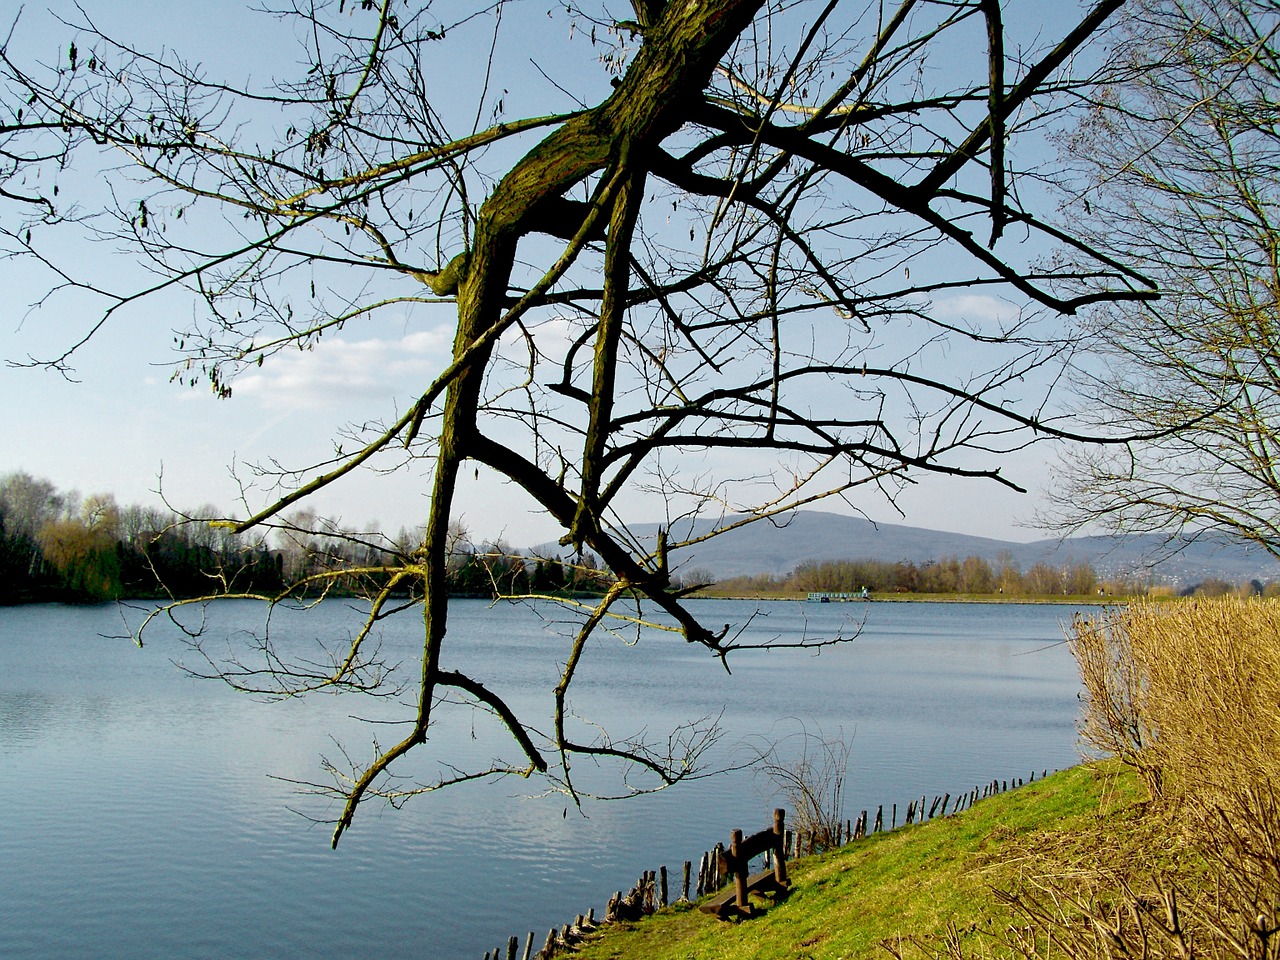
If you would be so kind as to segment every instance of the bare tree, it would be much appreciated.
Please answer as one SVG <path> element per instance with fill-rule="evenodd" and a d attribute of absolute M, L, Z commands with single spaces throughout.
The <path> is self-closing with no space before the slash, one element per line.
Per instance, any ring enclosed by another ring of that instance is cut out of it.
<path fill-rule="evenodd" d="M 1163 531 L 1192 538 L 1212 529 L 1258 544 L 1280 557 L 1280 478 L 1275 471 L 1280 427 L 1280 260 L 1277 256 L 1280 150 L 1275 107 L 1280 97 L 1280 16 L 1273 3 L 1243 0 L 1220 3 L 1148 0 L 1129 12 L 1114 61 L 1120 76 L 1068 146 L 1089 177 L 1074 206 L 1094 236 L 1161 285 L 1161 300 L 1100 309 L 1091 324 L 1107 363 L 1080 380 L 1101 429 L 1154 433 L 1155 437 L 1122 447 L 1074 451 L 1064 467 L 1058 508 L 1048 521 L 1069 530 L 1095 521 L 1128 532 Z"/>
<path fill-rule="evenodd" d="M 1060 318 L 1092 303 L 1150 297 L 1144 278 L 1057 227 L 1035 175 L 1046 136 L 1093 85 L 1072 63 L 1122 0 L 1094 2 L 1052 36 L 1035 14 L 1010 17 L 992 0 L 903 0 L 898 4 L 765 3 L 760 0 L 652 0 L 550 11 L 559 46 L 526 68 L 496 55 L 509 31 L 542 37 L 525 4 L 489 3 L 445 17 L 434 6 L 340 1 L 290 5 L 278 15 L 301 25 L 306 70 L 261 89 L 216 81 L 174 55 L 152 56 L 78 20 L 63 63 L 45 71 L 2 54 L 7 113 L 21 103 L 32 151 L 106 163 L 114 216 L 9 228 L 11 245 L 54 270 L 55 294 L 102 298 L 100 322 L 62 353 L 30 362 L 68 370 L 79 345 L 140 299 L 182 287 L 202 306 L 202 320 L 179 334 L 180 378 L 230 396 L 236 373 L 387 310 L 423 315 L 447 302 L 457 315 L 452 358 L 394 421 L 363 435 L 358 450 L 277 477 L 290 488 L 232 523 L 237 531 L 275 524 L 284 511 L 359 467 L 428 459 L 434 473 L 421 544 L 385 564 L 368 623 L 325 672 L 287 665 L 234 679 L 286 693 L 345 686 L 378 693 L 394 681 L 364 665 L 362 644 L 408 583 L 421 601 L 424 635 L 408 734 L 336 776 L 336 843 L 363 798 L 398 800 L 445 783 L 505 771 L 544 772 L 576 798 L 571 761 L 581 755 L 646 771 L 659 787 L 690 775 L 710 734 L 693 728 L 653 747 L 573 725 L 570 690 L 590 636 L 630 601 L 656 612 L 724 665 L 749 643 L 740 624 L 711 629 L 698 621 L 673 573 L 691 516 L 721 517 L 717 532 L 869 485 L 891 498 L 919 473 L 977 477 L 1018 488 L 1000 472 L 999 455 L 1044 438 L 1077 436 L 1049 401 L 1064 362 Z M 446 591 L 458 481 L 468 461 L 497 470 L 563 527 L 563 546 L 596 554 L 611 573 L 603 598 L 583 612 L 542 735 L 502 699 L 503 677 L 471 677 L 446 666 Z M 394 780 L 398 761 L 423 744 L 445 696 L 485 706 L 504 723 L 521 758 L 416 784 Z M 155 277 L 124 292 L 79 278 L 45 251 L 44 233 L 70 224 L 139 257 Z M 662 534 L 643 544 L 628 533 L 621 515 L 635 490 L 660 490 L 669 506 Z M 1071 267 L 1035 265 L 1055 246 L 1072 251 Z M 965 292 L 1001 310 L 957 309 Z"/>
<path fill-rule="evenodd" d="M 809 851 L 834 849 L 840 845 L 845 829 L 844 805 L 849 763 L 852 748 L 850 740 L 841 729 L 833 736 L 826 735 L 820 728 L 810 732 L 801 721 L 798 731 L 768 744 L 761 749 L 758 769 L 769 781 L 791 810 L 790 821 L 797 835 L 806 837 Z"/>

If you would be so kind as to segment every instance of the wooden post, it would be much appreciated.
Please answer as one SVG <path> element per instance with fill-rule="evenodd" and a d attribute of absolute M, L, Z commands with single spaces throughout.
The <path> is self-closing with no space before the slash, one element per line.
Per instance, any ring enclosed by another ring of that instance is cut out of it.
<path fill-rule="evenodd" d="M 554 927 L 549 929 L 549 931 L 542 953 L 544 960 L 549 960 L 555 956 L 556 950 L 556 931 Z"/>
<path fill-rule="evenodd" d="M 519 948 L 519 940 L 517 936 L 511 936 L 508 942 L 507 955 L 507 960 L 516 960 L 517 953 Z"/>
<path fill-rule="evenodd" d="M 895 802 L 892 806 L 891 826 L 890 830 L 896 829 L 896 820 L 897 806 Z"/>
<path fill-rule="evenodd" d="M 712 854 L 712 863 L 711 867 L 713 876 L 712 885 L 712 890 L 718 890 L 724 885 L 723 868 L 723 859 L 721 855 L 723 848 L 723 844 L 717 843 Z"/>
<path fill-rule="evenodd" d="M 525 948 L 523 953 L 522 960 L 531 960 L 534 938 L 534 931 L 530 931 L 527 938 Z"/>
<path fill-rule="evenodd" d="M 881 832 L 883 828 L 883 804 L 878 807 L 877 815 L 874 824 L 873 832 Z"/>
<path fill-rule="evenodd" d="M 905 824 L 909 825 L 913 824 L 916 807 L 914 801 L 910 801 L 908 805 L 905 816 Z"/>
<path fill-rule="evenodd" d="M 664 865 L 659 868 L 658 903 L 658 908 L 666 908 L 668 905 L 668 878 L 667 867 Z"/>
<path fill-rule="evenodd" d="M 730 852 L 735 863 L 734 873 L 736 900 L 737 905 L 744 913 L 748 908 L 747 874 L 745 866 L 741 860 L 741 851 L 743 836 L 741 829 L 733 829 L 731 836 Z"/>
<path fill-rule="evenodd" d="M 774 819 L 773 830 L 775 837 L 774 877 L 779 883 L 785 885 L 788 881 L 786 864 L 785 841 L 786 832 L 785 823 L 785 809 L 777 808 L 774 812 Z"/>
<path fill-rule="evenodd" d="M 692 866 L 691 861 L 684 861 L 683 866 L 683 878 L 681 900 L 687 902 L 689 900 L 691 877 L 691 870 Z"/>

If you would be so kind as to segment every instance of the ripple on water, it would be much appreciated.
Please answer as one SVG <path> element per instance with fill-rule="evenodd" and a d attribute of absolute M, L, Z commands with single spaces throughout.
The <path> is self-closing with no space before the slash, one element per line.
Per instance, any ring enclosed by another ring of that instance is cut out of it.
<path fill-rule="evenodd" d="M 473 957 L 514 935 L 561 924 L 633 882 L 641 870 L 667 865 L 673 873 L 736 827 L 764 827 L 776 800 L 762 781 L 740 772 L 621 804 L 587 803 L 585 818 L 560 796 L 524 797 L 539 786 L 516 778 L 417 798 L 400 811 L 364 809 L 336 852 L 328 848 L 329 827 L 305 818 L 331 818 L 335 810 L 288 782 L 322 779 L 319 757 L 341 758 L 332 736 L 356 757 L 369 755 L 371 734 L 387 741 L 395 728 L 363 726 L 351 715 L 382 716 L 388 708 L 332 697 L 266 705 L 183 675 L 169 661 L 187 654 L 171 637 L 141 649 L 101 637 L 120 630 L 114 608 L 35 607 L 0 609 L 0 802 L 6 814 L 0 826 L 0 956 L 17 960 L 65 956 L 116 958 L 290 958 L 354 953 L 390 958 Z M 884 604 L 856 612 L 867 621 L 856 642 L 821 654 L 740 658 L 731 678 L 712 658 L 667 635 L 644 635 L 634 647 L 609 639 L 594 646 L 573 700 L 578 713 L 607 717 L 617 730 L 658 735 L 692 717 L 721 715 L 726 732 L 714 762 L 731 766 L 754 746 L 806 728 L 852 738 L 848 815 L 886 804 L 1073 762 L 1077 680 L 1065 650 L 1049 647 L 1069 609 Z M 545 692 L 568 646 L 536 609 L 462 603 L 456 608 L 449 636 L 458 662 L 501 690 L 522 714 L 545 726 L 550 706 Z M 850 611 L 831 605 L 774 604 L 751 624 L 759 639 L 850 633 Z M 476 749 L 484 759 L 507 748 L 501 736 L 465 710 L 434 732 L 436 750 Z M 318 633 L 339 632 L 343 608 L 325 606 L 309 622 L 282 620 L 282 642 L 303 645 Z M 420 623 L 386 629 L 383 649 L 391 659 L 412 659 Z M 704 607 L 708 622 L 744 622 L 752 607 L 718 600 Z M 239 630 L 249 611 L 232 606 L 217 614 L 221 630 Z M 597 782 L 591 764 L 580 760 L 574 770 L 587 785 Z"/>

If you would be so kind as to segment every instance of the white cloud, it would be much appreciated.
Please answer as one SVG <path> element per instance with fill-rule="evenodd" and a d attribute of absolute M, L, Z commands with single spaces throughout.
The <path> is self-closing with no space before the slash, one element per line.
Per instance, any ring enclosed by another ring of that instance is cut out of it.
<path fill-rule="evenodd" d="M 340 338 L 325 338 L 308 351 L 288 350 L 267 358 L 262 367 L 236 379 L 233 384 L 236 397 L 249 397 L 278 409 L 319 408 L 333 406 L 349 406 L 353 401 L 366 400 L 377 401 L 422 392 L 428 378 L 439 372 L 450 347 L 451 328 L 442 325 L 429 330 L 410 333 L 398 339 L 345 340 Z"/>
<path fill-rule="evenodd" d="M 1016 304 L 988 295 L 969 293 L 951 296 L 934 301 L 931 307 L 932 314 L 939 319 L 958 319 L 967 321 L 970 326 L 977 328 L 994 323 L 1004 325 L 1015 323 L 1020 319 L 1021 311 Z"/>

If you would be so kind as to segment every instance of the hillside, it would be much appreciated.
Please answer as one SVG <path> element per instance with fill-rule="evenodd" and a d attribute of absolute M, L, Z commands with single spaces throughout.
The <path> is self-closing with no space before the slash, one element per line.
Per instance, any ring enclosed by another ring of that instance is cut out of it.
<path fill-rule="evenodd" d="M 1272 579 L 1280 575 L 1280 566 L 1262 550 L 1204 536 L 1195 542 L 1170 543 L 1158 535 L 1091 536 L 1062 539 L 1052 538 L 1023 543 L 937 531 L 897 524 L 875 523 L 867 519 L 817 511 L 798 511 L 784 523 L 758 522 L 732 531 L 671 555 L 682 571 L 706 570 L 719 580 L 740 575 L 785 574 L 806 561 L 870 558 L 889 561 L 905 560 L 918 565 L 945 557 L 978 556 L 995 566 L 1007 557 L 1023 571 L 1040 562 L 1058 566 L 1087 562 L 1103 577 L 1154 577 L 1176 584 L 1195 584 L 1215 576 L 1233 583 Z M 701 536 L 713 529 L 712 520 L 695 520 L 672 528 L 672 540 Z M 631 532 L 642 541 L 654 541 L 658 524 L 632 525 Z"/>
<path fill-rule="evenodd" d="M 824 855 L 793 861 L 789 870 L 794 889 L 787 900 L 766 906 L 760 915 L 741 922 L 720 921 L 684 903 L 643 920 L 604 927 L 572 955 L 583 960 L 679 960 L 714 957 L 718 960 L 770 960 L 776 958 L 838 958 L 849 960 L 926 957 L 952 937 L 965 954 L 982 956 L 1009 928 L 1015 914 L 996 892 L 1013 889 L 1034 870 L 1052 869 L 1055 860 L 1091 850 L 1109 850 L 1121 858 L 1149 826 L 1138 817 L 1140 789 L 1132 776 L 1112 765 L 1084 765 L 979 802 L 961 814 L 872 836 Z"/>

